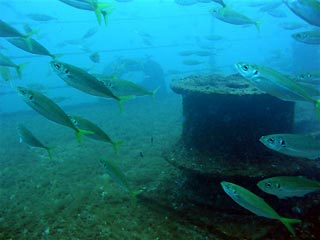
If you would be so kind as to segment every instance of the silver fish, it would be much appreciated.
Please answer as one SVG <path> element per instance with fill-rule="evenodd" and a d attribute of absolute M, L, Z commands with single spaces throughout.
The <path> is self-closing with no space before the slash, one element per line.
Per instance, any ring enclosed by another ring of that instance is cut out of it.
<path fill-rule="evenodd" d="M 24 142 L 29 145 L 33 147 L 40 148 L 42 148 L 46 150 L 50 159 L 52 158 L 51 151 L 53 148 L 54 147 L 49 147 L 45 145 L 33 135 L 31 131 L 21 124 L 20 123 L 17 127 L 18 133 L 20 138 L 20 142 Z"/>
<path fill-rule="evenodd" d="M 316 0 L 283 0 L 292 12 L 293 12 L 298 16 L 303 19 L 310 24 L 317 26 L 320 26 L 320 2 Z"/>
<path fill-rule="evenodd" d="M 268 204 L 261 198 L 248 190 L 240 186 L 233 183 L 227 182 L 223 181 L 225 182 L 221 182 L 222 187 L 225 192 L 238 204 L 242 207 L 259 216 L 267 218 L 281 221 L 292 235 L 295 236 L 294 228 L 290 224 L 300 223 L 302 220 L 282 217 Z"/>
<path fill-rule="evenodd" d="M 279 177 L 274 177 L 262 180 L 257 183 L 257 185 L 261 190 L 265 192 L 276 196 L 281 199 L 285 198 L 294 197 L 302 197 L 309 193 L 320 190 L 320 182 L 314 181 L 301 176 L 277 176 Z"/>
<path fill-rule="evenodd" d="M 93 134 L 84 135 L 95 140 L 111 143 L 113 146 L 115 153 L 118 153 L 118 146 L 124 142 L 122 141 L 114 141 L 98 126 L 92 122 L 88 120 L 78 116 L 70 116 L 70 119 L 73 121 L 74 125 L 81 129 L 83 129 L 92 132 Z"/>
<path fill-rule="evenodd" d="M 84 134 L 90 134 L 93 132 L 83 130 L 76 127 L 65 112 L 55 103 L 50 99 L 41 93 L 24 87 L 17 87 L 17 89 L 18 93 L 22 96 L 24 101 L 32 108 L 40 114 L 44 116 L 46 118 L 52 121 L 61 125 L 63 125 L 72 129 L 75 131 L 78 141 L 81 142 L 81 136 Z"/>
<path fill-rule="evenodd" d="M 105 170 L 110 176 L 122 189 L 130 194 L 131 201 L 132 203 L 136 203 L 136 196 L 141 193 L 141 190 L 135 191 L 132 190 L 124 174 L 121 170 L 121 169 L 116 166 L 115 164 L 110 161 L 106 160 L 100 160 L 100 161 L 103 165 Z"/>
<path fill-rule="evenodd" d="M 12 62 L 9 58 L 4 55 L 0 53 L 0 66 L 8 67 L 12 67 L 15 68 L 19 78 L 21 79 L 22 72 L 21 74 L 21 72 L 23 68 L 28 64 L 26 63 L 20 64 L 18 65 Z"/>
<path fill-rule="evenodd" d="M 41 44 L 37 41 L 31 38 L 28 39 L 28 41 L 24 38 L 11 38 L 7 40 L 13 45 L 27 52 L 34 54 L 48 56 L 55 58 L 56 56 L 50 53 L 48 49 L 47 49 Z"/>
<path fill-rule="evenodd" d="M 318 30 L 313 30 L 311 31 L 306 31 L 293 34 L 292 35 L 293 38 L 298 41 L 307 44 L 316 45 L 320 45 L 320 31 Z"/>
<path fill-rule="evenodd" d="M 271 134 L 273 135 L 261 136 L 260 140 L 264 145 L 270 149 L 278 152 L 283 154 L 295 157 L 305 158 L 314 160 L 315 159 L 320 158 L 320 141 L 316 140 L 313 136 L 308 135 L 292 134 Z"/>

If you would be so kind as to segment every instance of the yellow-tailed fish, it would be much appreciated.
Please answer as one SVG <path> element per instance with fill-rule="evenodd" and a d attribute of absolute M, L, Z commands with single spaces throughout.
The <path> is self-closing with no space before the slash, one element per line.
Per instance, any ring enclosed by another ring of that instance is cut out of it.
<path fill-rule="evenodd" d="M 93 11 L 95 14 L 98 22 L 100 26 L 101 24 L 101 15 L 103 15 L 105 22 L 106 26 L 108 22 L 108 13 L 109 15 L 110 11 L 105 9 L 113 6 L 113 4 L 111 3 L 101 3 L 96 0 L 59 0 L 59 1 L 64 3 L 75 8 L 89 11 Z"/>
<path fill-rule="evenodd" d="M 239 73 L 251 83 L 261 90 L 269 94 L 286 101 L 305 101 L 313 103 L 315 105 L 318 116 L 320 117 L 320 99 L 316 99 L 315 97 L 311 96 L 307 89 L 296 81 L 279 72 L 267 67 L 261 66 L 255 64 L 251 64 L 243 62 L 238 62 L 235 66 Z"/>
<path fill-rule="evenodd" d="M 20 33 L 20 32 L 11 26 L 7 23 L 1 20 L 0 21 L 0 37 L 10 38 L 15 37 L 20 37 L 25 39 L 26 43 L 31 50 L 32 48 L 30 41 L 30 36 L 34 34 L 34 31 L 31 31 L 25 34 Z"/>
<path fill-rule="evenodd" d="M 100 160 L 100 161 L 103 165 L 105 170 L 110 176 L 122 189 L 130 194 L 130 198 L 132 203 L 135 204 L 137 200 L 136 197 L 136 196 L 142 192 L 141 190 L 135 191 L 132 190 L 128 182 L 127 181 L 126 177 L 119 167 L 118 169 L 118 167 L 115 164 L 110 161 L 106 160 Z"/>
<path fill-rule="evenodd" d="M 27 41 L 23 38 L 9 38 L 11 39 L 7 39 L 11 44 L 27 52 L 34 54 L 48 56 L 52 57 L 53 59 L 56 58 L 56 55 L 50 53 L 48 49 L 47 49 L 41 44 L 35 40 L 31 38 Z"/>
<path fill-rule="evenodd" d="M 31 131 L 27 129 L 24 125 L 20 124 L 17 127 L 18 133 L 20 138 L 20 142 L 24 142 L 30 146 L 38 148 L 42 148 L 46 150 L 50 159 L 52 158 L 51 151 L 54 147 L 49 147 L 45 145 L 33 135 Z"/>
<path fill-rule="evenodd" d="M 21 72 L 23 68 L 28 64 L 26 63 L 20 64 L 18 65 L 12 62 L 9 58 L 4 55 L 0 53 L 0 66 L 9 67 L 15 68 L 18 76 L 21 80 L 21 74 L 22 76 Z"/>
<path fill-rule="evenodd" d="M 107 75 L 103 75 L 99 74 L 101 75 L 95 75 L 98 79 L 102 81 L 115 95 L 120 96 L 150 96 L 154 97 L 157 92 L 159 89 L 159 87 L 152 91 L 150 91 L 142 86 L 133 82 L 127 80 L 119 79 L 118 79 L 116 75 L 109 76 Z"/>
<path fill-rule="evenodd" d="M 24 101 L 32 108 L 40 114 L 46 118 L 58 124 L 63 125 L 72 129 L 75 131 L 78 141 L 79 142 L 81 142 L 81 136 L 84 134 L 92 134 L 92 132 L 80 129 L 76 127 L 65 112 L 55 103 L 50 99 L 41 93 L 24 87 L 17 87 L 17 89 L 18 93 L 22 96 Z"/>
<path fill-rule="evenodd" d="M 224 191 L 238 204 L 242 207 L 259 216 L 267 218 L 281 221 L 292 235 L 295 236 L 294 230 L 291 224 L 299 223 L 302 221 L 298 219 L 285 218 L 281 216 L 268 204 L 263 199 L 246 189 L 238 185 L 229 182 L 223 181 L 221 185 Z"/>
<path fill-rule="evenodd" d="M 224 22 L 236 25 L 248 25 L 252 24 L 256 26 L 257 30 L 260 31 L 260 23 L 259 21 L 255 21 L 240 13 L 232 10 L 227 7 L 222 7 L 224 8 L 218 7 L 211 9 L 210 14 L 211 12 L 211 15 L 220 20 Z"/>
<path fill-rule="evenodd" d="M 112 98 L 118 101 L 120 109 L 122 111 L 122 101 L 127 100 L 127 99 L 116 96 L 111 90 L 94 76 L 90 74 L 84 70 L 78 67 L 65 63 L 58 61 L 51 61 L 51 66 L 55 73 L 63 80 L 69 85 L 81 91 L 95 96 L 107 98 Z"/>
<path fill-rule="evenodd" d="M 309 135 L 293 134 L 271 134 L 273 135 L 261 136 L 260 140 L 264 145 L 270 149 L 275 151 L 289 156 L 296 157 L 305 158 L 313 160 L 319 158 L 320 158 L 320 141 L 313 136 Z"/>
<path fill-rule="evenodd" d="M 320 45 L 320 31 L 318 30 L 313 30 L 309 31 L 306 31 L 292 34 L 291 36 L 296 40 L 303 43 L 313 45 Z M 320 22 L 320 19 L 319 20 Z"/>
<path fill-rule="evenodd" d="M 281 199 L 285 198 L 296 197 L 302 197 L 312 192 L 319 191 L 320 189 L 320 182 L 311 180 L 301 176 L 277 176 L 279 177 L 274 177 L 262 180 L 257 183 L 257 185 L 261 190 L 265 192 L 276 196 Z"/>
<path fill-rule="evenodd" d="M 86 136 L 93 139 L 100 141 L 111 143 L 113 146 L 115 153 L 118 153 L 118 146 L 124 142 L 122 141 L 114 141 L 98 126 L 92 122 L 88 120 L 78 116 L 69 116 L 72 121 L 73 121 L 74 125 L 78 128 L 92 132 L 92 134 L 84 135 Z"/>

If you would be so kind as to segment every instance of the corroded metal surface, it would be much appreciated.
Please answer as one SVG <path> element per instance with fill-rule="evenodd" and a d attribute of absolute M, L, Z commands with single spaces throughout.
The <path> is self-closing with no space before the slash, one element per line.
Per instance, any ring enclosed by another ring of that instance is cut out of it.
<path fill-rule="evenodd" d="M 202 76 L 196 76 L 196 75 L 180 79 L 176 79 L 172 80 L 171 87 L 173 91 L 179 94 L 185 94 L 189 93 L 198 94 L 221 94 L 244 95 L 251 95 L 264 94 L 255 87 L 249 84 L 244 78 L 237 74 L 232 75 L 228 76 L 224 76 L 213 74 L 214 75 Z"/>

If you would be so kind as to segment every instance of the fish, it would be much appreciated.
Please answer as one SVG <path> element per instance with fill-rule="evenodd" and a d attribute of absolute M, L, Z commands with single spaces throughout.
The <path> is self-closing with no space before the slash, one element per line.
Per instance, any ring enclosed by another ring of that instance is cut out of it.
<path fill-rule="evenodd" d="M 79 116 L 77 116 L 71 115 L 70 118 L 76 127 L 82 129 L 92 132 L 93 134 L 84 135 L 92 139 L 96 140 L 111 143 L 113 146 L 115 154 L 116 153 L 118 153 L 118 146 L 124 142 L 122 141 L 114 141 L 98 126 L 92 122 L 86 119 Z"/>
<path fill-rule="evenodd" d="M 94 76 L 82 69 L 73 65 L 58 61 L 55 60 L 50 62 L 50 64 L 55 73 L 70 86 L 71 86 L 81 91 L 91 95 L 101 97 L 108 98 L 112 98 L 118 101 L 120 110 L 122 110 L 122 101 L 127 99 L 116 96 L 104 83 L 100 81 Z"/>
<path fill-rule="evenodd" d="M 227 7 L 221 8 L 222 7 L 218 7 L 210 10 L 211 15 L 220 20 L 224 22 L 236 25 L 248 25 L 252 24 L 256 26 L 257 30 L 260 31 L 260 24 L 262 24 L 258 21 L 255 21 L 240 13 L 232 10 Z"/>
<path fill-rule="evenodd" d="M 185 51 L 181 51 L 177 54 L 179 54 L 179 56 L 189 56 L 194 54 L 196 52 L 192 50 L 183 50 Z"/>
<path fill-rule="evenodd" d="M 93 36 L 94 35 L 95 35 L 98 30 L 99 29 L 95 27 L 93 28 L 88 29 L 86 33 L 83 35 L 81 39 L 87 39 Z"/>
<path fill-rule="evenodd" d="M 0 66 L 9 67 L 15 68 L 18 76 L 20 80 L 22 76 L 21 70 L 22 72 L 22 70 L 28 63 L 19 64 L 19 65 L 16 64 L 12 62 L 9 58 L 4 55 L 0 53 Z"/>
<path fill-rule="evenodd" d="M 11 39 L 7 39 L 7 41 L 18 48 L 19 48 L 27 52 L 34 54 L 46 56 L 51 56 L 54 60 L 57 56 L 50 53 L 48 49 L 47 49 L 41 44 L 37 41 L 31 38 L 29 38 L 29 41 L 25 41 L 27 40 L 23 38 L 9 38 Z"/>
<path fill-rule="evenodd" d="M 227 6 L 226 5 L 223 1 L 224 0 L 197 0 L 197 2 L 202 3 L 207 3 L 214 2 L 219 4 L 223 7 Z"/>
<path fill-rule="evenodd" d="M 185 65 L 193 66 L 198 65 L 203 63 L 204 62 L 194 59 L 186 59 L 181 62 Z"/>
<path fill-rule="evenodd" d="M 295 237 L 295 232 L 292 226 L 292 224 L 300 223 L 302 221 L 299 219 L 286 218 L 281 216 L 267 203 L 260 197 L 248 190 L 243 187 L 233 183 L 224 181 L 220 183 L 226 194 L 230 196 L 234 201 L 242 207 L 259 216 L 267 218 L 272 219 L 278 220 L 283 223 L 290 233 Z"/>
<path fill-rule="evenodd" d="M 100 56 L 98 52 L 93 52 L 95 53 L 92 53 L 89 57 L 91 61 L 95 63 L 99 63 L 100 61 Z"/>
<path fill-rule="evenodd" d="M 211 51 L 201 50 L 197 51 L 196 50 L 194 54 L 197 56 L 204 57 L 212 56 L 215 54 Z"/>
<path fill-rule="evenodd" d="M 308 83 L 313 84 L 320 84 L 320 70 L 314 70 L 316 71 L 312 71 L 304 73 L 297 75 L 297 80 L 299 81 Z"/>
<path fill-rule="evenodd" d="M 278 18 L 285 18 L 287 17 L 286 13 L 279 9 L 271 9 L 273 10 L 269 10 L 267 13 L 272 16 Z"/>
<path fill-rule="evenodd" d="M 320 45 L 320 31 L 318 30 L 314 30 L 310 31 L 306 31 L 292 34 L 291 36 L 297 41 L 307 44 L 316 45 Z M 320 19 L 319 20 L 320 22 Z"/>
<path fill-rule="evenodd" d="M 308 27 L 308 24 L 306 24 L 295 22 L 282 22 L 284 23 L 280 23 L 280 25 L 283 29 L 290 30 L 294 30 L 302 28 Z"/>
<path fill-rule="evenodd" d="M 300 176 L 279 176 L 265 179 L 258 182 L 257 185 L 261 190 L 265 192 L 276 196 L 281 199 L 293 197 L 302 197 L 312 192 L 319 191 L 320 189 L 320 182 L 311 180 L 307 178 Z"/>
<path fill-rule="evenodd" d="M 211 34 L 213 35 L 208 35 L 204 37 L 209 41 L 218 41 L 223 39 L 223 37 L 219 35 L 215 35 Z"/>
<path fill-rule="evenodd" d="M 11 79 L 11 75 L 9 69 L 9 68 L 1 66 L 0 67 L 0 72 L 2 79 L 6 81 L 10 81 Z"/>
<path fill-rule="evenodd" d="M 33 34 L 32 32 L 24 34 L 20 32 L 11 26 L 7 23 L 1 20 L 0 21 L 0 37 L 8 38 L 15 37 L 19 37 L 27 39 L 28 38 Z"/>
<path fill-rule="evenodd" d="M 24 39 L 29 49 L 32 49 L 31 42 L 30 43 L 30 38 L 35 32 L 32 31 L 24 34 L 20 32 L 11 26 L 7 23 L 1 20 L 0 21 L 0 37 L 8 38 L 17 37 Z"/>
<path fill-rule="evenodd" d="M 272 1 L 266 2 L 259 10 L 262 12 L 267 12 L 278 9 L 279 6 L 282 5 L 282 0 L 278 1 L 280 0 L 274 0 Z"/>
<path fill-rule="evenodd" d="M 259 141 L 267 147 L 272 150 L 286 155 L 294 157 L 305 158 L 313 160 L 319 158 L 320 158 L 320 143 L 317 139 L 310 135 L 294 134 L 283 133 L 281 134 L 273 134 L 265 136 L 260 137 Z"/>
<path fill-rule="evenodd" d="M 188 6 L 193 5 L 197 3 L 197 0 L 175 0 L 175 3 L 182 6 Z"/>
<path fill-rule="evenodd" d="M 159 87 L 152 91 L 147 90 L 147 89 L 142 86 L 130 81 L 126 80 L 118 79 L 119 78 L 115 75 L 110 76 L 106 75 L 94 75 L 100 80 L 116 95 L 119 96 L 125 96 L 129 98 L 131 97 L 133 98 L 137 96 L 149 96 L 147 95 L 154 97 L 157 92 L 158 92 L 159 88 Z"/>
<path fill-rule="evenodd" d="M 310 102 L 314 104 L 318 115 L 320 118 L 320 99 L 316 99 L 309 94 L 307 89 L 296 81 L 270 68 L 265 67 L 254 64 L 240 62 L 236 64 L 235 63 L 235 67 L 241 75 L 251 83 L 261 90 L 271 95 L 283 100 L 288 101 L 305 101 Z"/>
<path fill-rule="evenodd" d="M 127 192 L 130 194 L 130 198 L 132 203 L 135 204 L 137 200 L 136 196 L 142 192 L 142 190 L 133 191 L 127 181 L 126 177 L 120 168 L 117 166 L 112 162 L 105 159 L 101 159 L 100 161 L 104 167 L 105 170 L 110 177 L 126 192 Z"/>
<path fill-rule="evenodd" d="M 226 7 L 226 5 L 223 0 L 211 0 L 214 2 L 219 4 L 223 7 Z M 198 1 L 199 1 L 200 0 L 198 0 Z"/>
<path fill-rule="evenodd" d="M 320 27 L 320 2 L 316 0 L 283 0 L 289 9 L 295 14 L 310 24 L 316 26 Z"/>
<path fill-rule="evenodd" d="M 75 8 L 89 11 L 93 11 L 95 14 L 99 25 L 101 25 L 101 21 L 102 21 L 101 15 L 103 16 L 105 24 L 107 27 L 108 21 L 108 16 L 112 10 L 113 9 L 106 10 L 106 8 L 110 8 L 114 5 L 111 3 L 101 3 L 96 0 L 59 0 L 59 1 Z"/>
<path fill-rule="evenodd" d="M 78 142 L 81 143 L 81 136 L 84 134 L 92 134 L 92 132 L 80 129 L 76 127 L 65 112 L 55 103 L 52 100 L 41 93 L 31 89 L 28 89 L 24 87 L 18 86 L 17 90 L 19 94 L 28 105 L 37 112 L 46 118 L 60 125 L 63 125 L 72 129 L 75 131 Z"/>
<path fill-rule="evenodd" d="M 20 142 L 24 142 L 30 146 L 38 148 L 42 148 L 46 150 L 50 159 L 52 159 L 52 157 L 51 150 L 55 148 L 53 147 L 49 147 L 45 145 L 33 135 L 33 133 L 22 124 L 19 124 L 17 127 L 18 133 L 20 138 Z"/>
<path fill-rule="evenodd" d="M 55 20 L 59 20 L 55 17 L 53 17 L 49 15 L 37 13 L 29 13 L 31 14 L 27 14 L 26 16 L 31 19 L 35 21 L 45 22 Z"/>

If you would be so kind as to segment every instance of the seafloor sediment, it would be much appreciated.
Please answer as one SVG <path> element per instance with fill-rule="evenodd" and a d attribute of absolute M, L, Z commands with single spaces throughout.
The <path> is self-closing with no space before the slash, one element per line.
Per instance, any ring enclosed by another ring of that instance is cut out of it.
<path fill-rule="evenodd" d="M 158 239 L 272 239 L 290 239 L 288 232 L 280 222 L 259 217 L 241 208 L 221 191 L 213 193 L 213 189 L 218 189 L 219 183 L 214 180 L 207 182 L 201 182 L 201 178 L 197 177 L 193 187 L 187 179 L 193 178 L 195 173 L 168 164 L 163 156 L 172 151 L 181 136 L 183 118 L 181 99 L 175 96 L 154 101 L 150 98 L 141 98 L 124 104 L 124 112 L 120 113 L 116 103 L 110 101 L 65 108 L 68 113 L 77 114 L 94 121 L 106 131 L 113 139 L 126 141 L 119 148 L 119 155 L 114 155 L 112 145 L 83 138 L 83 143 L 79 145 L 72 130 L 52 123 L 33 111 L 2 115 L 0 119 L 1 132 L 0 139 L 1 146 L 0 177 L 0 239 Z M 265 198 L 282 216 L 302 218 L 303 223 L 295 226 L 299 239 L 319 239 L 318 227 L 320 222 L 319 215 L 320 211 L 319 194 L 312 194 L 303 199 L 279 200 L 260 192 L 255 192 Z M 104 174 L 104 170 L 99 162 L 102 157 L 115 161 L 124 172 L 133 189 L 143 189 L 136 205 L 132 205 L 128 196 L 114 181 Z M 22 122 L 49 146 L 54 146 L 52 161 L 48 158 L 47 153 L 41 149 L 31 149 L 24 144 L 19 144 L 15 126 Z M 188 192 L 190 188 L 197 188 L 198 192 Z M 303 205 L 307 199 L 309 206 Z"/>

